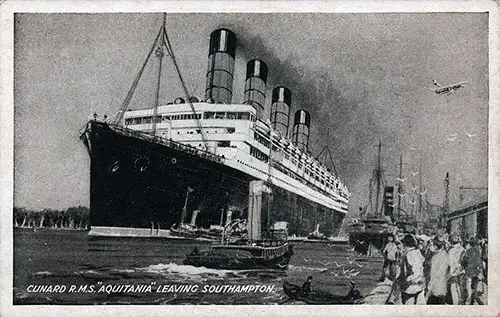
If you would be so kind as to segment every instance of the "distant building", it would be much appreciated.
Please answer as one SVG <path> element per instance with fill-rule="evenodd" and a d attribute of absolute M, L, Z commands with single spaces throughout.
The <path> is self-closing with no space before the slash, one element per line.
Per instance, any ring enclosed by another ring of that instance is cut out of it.
<path fill-rule="evenodd" d="M 488 237 L 488 204 L 487 197 L 483 197 L 463 205 L 456 210 L 447 215 L 447 220 L 448 232 L 458 232 L 463 239 L 467 239 L 472 236 L 479 238 Z"/>

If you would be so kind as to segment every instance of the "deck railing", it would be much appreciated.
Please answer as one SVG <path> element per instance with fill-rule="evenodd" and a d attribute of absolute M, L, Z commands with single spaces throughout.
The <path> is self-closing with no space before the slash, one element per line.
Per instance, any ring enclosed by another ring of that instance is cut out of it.
<path fill-rule="evenodd" d="M 108 126 L 112 130 L 119 134 L 135 138 L 140 139 L 153 143 L 169 147 L 173 149 L 187 153 L 193 155 L 219 163 L 224 163 L 224 157 L 210 152 L 205 150 L 199 149 L 185 144 L 161 137 L 148 134 L 144 132 L 137 131 L 126 128 L 122 126 L 111 124 L 104 122 L 97 122 L 96 120 L 95 124 L 104 125 Z"/>

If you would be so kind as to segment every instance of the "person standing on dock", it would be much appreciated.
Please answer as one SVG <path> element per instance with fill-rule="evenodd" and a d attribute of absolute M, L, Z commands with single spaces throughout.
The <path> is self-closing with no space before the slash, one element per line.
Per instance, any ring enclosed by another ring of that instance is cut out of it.
<path fill-rule="evenodd" d="M 482 281 L 486 284 L 488 284 L 488 248 L 487 239 L 485 238 L 484 237 L 481 241 L 481 256 L 483 263 L 483 274 L 484 280 Z"/>
<path fill-rule="evenodd" d="M 394 235 L 388 235 L 388 241 L 383 250 L 384 262 L 382 272 L 382 276 L 378 281 L 383 282 L 387 276 L 390 281 L 395 281 L 396 273 L 396 260 L 398 257 L 398 248 L 394 240 Z"/>
<path fill-rule="evenodd" d="M 461 287 L 463 284 L 463 275 L 464 271 L 462 266 L 465 250 L 461 244 L 460 238 L 457 232 L 453 232 L 450 237 L 450 242 L 453 246 L 448 250 L 449 256 L 450 276 L 448 281 L 450 288 L 451 296 L 453 305 L 462 305 L 462 296 Z"/>
<path fill-rule="evenodd" d="M 465 251 L 464 262 L 466 282 L 467 294 L 466 305 L 473 305 L 476 300 L 479 305 L 483 305 L 482 300 L 478 296 L 477 292 L 477 288 L 479 280 L 479 275 L 481 274 L 482 268 L 481 249 L 477 242 L 475 237 L 471 237 L 469 241 L 470 247 Z"/>
<path fill-rule="evenodd" d="M 428 294 L 427 305 L 434 305 L 445 304 L 447 292 L 449 268 L 449 256 L 445 249 L 445 241 L 441 241 L 437 236 L 433 242 L 435 250 L 430 261 L 430 266 L 429 279 L 426 293 Z"/>
<path fill-rule="evenodd" d="M 429 279 L 430 281 L 431 262 L 434 255 L 437 251 L 436 247 L 434 243 L 435 239 L 439 237 L 435 235 L 435 238 L 429 241 L 425 250 L 424 259 L 424 276 L 426 280 L 426 289 L 428 289 Z M 443 243 L 444 249 L 445 247 L 445 243 Z M 426 294 L 427 296 L 427 291 Z"/>
<path fill-rule="evenodd" d="M 401 263 L 401 269 L 399 279 L 402 303 L 406 305 L 417 304 L 418 299 L 425 287 L 425 280 L 423 270 L 423 266 L 424 258 L 418 248 L 417 249 L 418 244 L 414 236 L 407 233 L 402 240 L 403 247 L 406 249 L 406 253 L 403 257 Z"/>

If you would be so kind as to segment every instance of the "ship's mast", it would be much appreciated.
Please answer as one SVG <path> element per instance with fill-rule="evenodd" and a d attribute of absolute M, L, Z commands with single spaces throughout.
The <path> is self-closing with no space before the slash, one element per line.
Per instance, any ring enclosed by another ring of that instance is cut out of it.
<path fill-rule="evenodd" d="M 166 30 L 166 12 L 163 15 L 163 23 L 146 58 L 131 87 L 125 99 L 122 103 L 119 111 L 113 123 L 118 125 L 123 118 L 125 112 L 128 108 L 131 100 L 148 62 L 153 52 L 160 60 L 158 72 L 156 92 L 152 128 L 152 134 L 155 135 L 156 131 L 156 119 L 159 103 L 159 98 L 160 82 L 162 67 L 162 60 L 165 54 L 164 49 L 171 59 L 182 86 L 185 96 L 193 114 L 197 114 L 190 97 L 184 80 L 181 73 L 173 51 L 171 43 Z M 210 151 L 203 127 L 198 116 L 195 116 L 195 120 L 200 131 L 200 133 L 205 150 Z"/>
<path fill-rule="evenodd" d="M 379 215 L 379 203 L 380 195 L 381 179 L 382 175 L 381 162 L 381 147 L 382 145 L 380 139 L 379 142 L 378 147 L 377 168 L 375 172 L 376 188 L 376 192 L 375 213 Z M 380 214 L 382 214 L 382 210 L 380 210 Z"/>
<path fill-rule="evenodd" d="M 398 192 L 397 217 L 398 221 L 400 221 L 400 217 L 401 217 L 400 213 L 401 207 L 401 196 L 403 193 L 401 180 L 398 183 Z M 402 159 L 402 155 L 400 155 L 399 172 L 399 179 L 403 179 L 402 178 L 402 165 L 403 167 Z"/>
<path fill-rule="evenodd" d="M 422 217 L 422 180 L 422 161 L 420 157 L 419 175 L 419 190 L 418 194 L 419 198 L 419 210 L 418 215 L 419 218 Z"/>
<path fill-rule="evenodd" d="M 154 108 L 152 120 L 152 135 L 156 137 L 156 130 L 157 116 L 159 104 L 159 96 L 161 79 L 162 67 L 162 62 L 164 55 L 163 48 L 164 44 L 163 40 L 160 45 L 156 48 L 155 53 L 156 56 L 159 60 L 158 72 L 157 83 L 155 98 Z M 162 39 L 165 35 L 166 31 L 165 27 L 166 21 L 166 13 L 164 13 L 163 16 L 163 23 L 161 31 L 160 31 Z"/>
<path fill-rule="evenodd" d="M 444 202 L 442 210 L 443 210 L 441 220 L 441 226 L 446 226 L 446 217 L 449 211 L 449 172 L 447 172 L 446 175 L 444 182 L 445 195 Z"/>

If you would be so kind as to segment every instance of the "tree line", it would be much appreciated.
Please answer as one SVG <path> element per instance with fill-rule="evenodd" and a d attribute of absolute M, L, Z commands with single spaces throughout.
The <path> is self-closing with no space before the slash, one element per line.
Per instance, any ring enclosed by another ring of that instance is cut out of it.
<path fill-rule="evenodd" d="M 41 210 L 33 210 L 22 207 L 13 207 L 13 223 L 14 227 L 43 228 L 55 228 L 78 229 L 89 229 L 90 225 L 90 211 L 88 207 L 82 206 L 72 207 L 62 210 L 47 208 Z"/>

